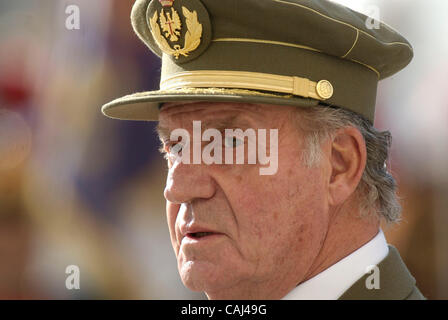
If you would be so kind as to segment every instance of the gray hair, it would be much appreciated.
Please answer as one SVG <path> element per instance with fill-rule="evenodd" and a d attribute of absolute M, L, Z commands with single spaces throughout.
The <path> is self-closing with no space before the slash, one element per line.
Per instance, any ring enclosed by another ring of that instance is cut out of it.
<path fill-rule="evenodd" d="M 392 175 L 387 171 L 386 162 L 388 158 L 392 138 L 389 131 L 385 131 L 381 132 L 374 128 L 370 121 L 358 114 L 351 111 L 339 108 L 317 106 L 309 108 L 297 108 L 298 119 L 297 124 L 305 133 L 307 147 L 303 154 L 303 160 L 306 165 L 311 167 L 319 163 L 321 159 L 321 143 L 327 139 L 332 138 L 335 131 L 343 127 L 352 126 L 358 129 L 363 136 L 366 144 L 367 154 L 366 166 L 359 184 L 356 190 L 356 194 L 360 200 L 360 209 L 362 214 L 366 215 L 373 212 L 380 218 L 384 218 L 388 223 L 399 222 L 401 214 L 401 209 L 396 192 L 397 186 L 396 182 Z"/>

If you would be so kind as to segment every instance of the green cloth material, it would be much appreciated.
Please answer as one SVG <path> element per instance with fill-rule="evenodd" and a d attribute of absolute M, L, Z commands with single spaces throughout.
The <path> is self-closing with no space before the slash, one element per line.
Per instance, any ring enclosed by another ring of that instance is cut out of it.
<path fill-rule="evenodd" d="M 342 300 L 425 300 L 425 298 L 416 286 L 416 280 L 410 273 L 400 256 L 396 248 L 389 245 L 389 253 L 385 259 L 378 264 L 380 284 L 380 289 L 368 289 L 366 285 L 366 279 L 370 276 L 367 274 L 361 278 L 346 291 L 339 299 Z"/>
<path fill-rule="evenodd" d="M 257 74 L 307 79 L 315 83 L 325 80 L 331 84 L 333 90 L 330 98 L 315 97 L 296 91 L 288 92 L 248 86 L 240 80 L 225 84 L 205 79 L 200 85 L 180 82 L 177 86 L 133 94 L 117 99 L 104 105 L 101 112 L 112 118 L 132 120 L 157 120 L 160 104 L 171 101 L 208 101 L 258 103 L 304 107 L 317 105 L 342 107 L 356 112 L 373 122 L 378 81 L 394 74 L 406 66 L 413 58 L 413 49 L 407 40 L 384 23 L 380 23 L 378 29 L 370 29 L 366 27 L 367 16 L 327 0 L 155 0 L 136 0 L 131 15 L 132 24 L 135 31 L 148 48 L 162 59 L 161 80 L 193 72 L 218 71 L 250 73 L 249 82 L 256 78 Z"/>

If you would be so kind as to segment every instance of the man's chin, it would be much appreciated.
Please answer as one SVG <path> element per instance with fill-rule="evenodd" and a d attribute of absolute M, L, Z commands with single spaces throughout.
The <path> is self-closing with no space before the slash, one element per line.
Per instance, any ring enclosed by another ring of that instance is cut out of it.
<path fill-rule="evenodd" d="M 205 292 L 221 290 L 231 285 L 231 280 L 228 274 L 223 270 L 214 264 L 206 261 L 188 261 L 179 265 L 179 273 L 182 281 L 185 287 L 193 291 L 200 292 Z"/>

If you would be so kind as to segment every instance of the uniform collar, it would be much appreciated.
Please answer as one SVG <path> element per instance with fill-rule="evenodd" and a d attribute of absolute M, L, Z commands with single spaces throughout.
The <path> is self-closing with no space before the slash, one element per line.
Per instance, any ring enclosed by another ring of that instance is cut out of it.
<path fill-rule="evenodd" d="M 300 284 L 284 297 L 283 300 L 334 300 L 339 298 L 353 285 L 369 271 L 370 266 L 379 264 L 388 255 L 389 249 L 381 228 L 377 235 L 363 246 L 312 278 Z"/>

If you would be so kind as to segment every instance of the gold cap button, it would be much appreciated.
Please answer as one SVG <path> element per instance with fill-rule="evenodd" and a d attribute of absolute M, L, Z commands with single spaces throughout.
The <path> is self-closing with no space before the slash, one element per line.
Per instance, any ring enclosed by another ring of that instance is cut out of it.
<path fill-rule="evenodd" d="M 316 87 L 316 91 L 319 97 L 325 100 L 331 98 L 333 94 L 334 90 L 332 84 L 327 80 L 321 80 L 317 83 Z"/>

